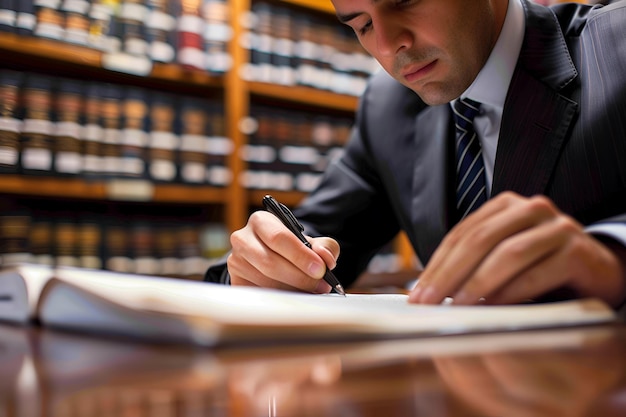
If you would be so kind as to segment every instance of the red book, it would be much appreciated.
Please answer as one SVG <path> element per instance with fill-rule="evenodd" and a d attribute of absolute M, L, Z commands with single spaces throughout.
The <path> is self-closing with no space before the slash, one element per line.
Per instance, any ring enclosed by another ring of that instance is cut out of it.
<path fill-rule="evenodd" d="M 199 69 L 204 70 L 206 65 L 205 60 L 203 33 L 205 26 L 205 22 L 200 15 L 200 0 L 181 0 L 181 7 L 178 18 L 178 26 L 177 30 L 178 36 L 178 43 L 177 60 L 183 67 L 191 69 Z"/>

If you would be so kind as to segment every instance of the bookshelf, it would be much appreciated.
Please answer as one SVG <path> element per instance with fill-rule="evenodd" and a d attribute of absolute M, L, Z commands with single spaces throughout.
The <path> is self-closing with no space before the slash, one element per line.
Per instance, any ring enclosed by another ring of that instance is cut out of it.
<path fill-rule="evenodd" d="M 251 134 L 242 128 L 242 121 L 250 119 L 252 109 L 259 104 L 344 119 L 352 117 L 358 101 L 357 94 L 340 93 L 307 85 L 284 85 L 242 77 L 240 70 L 250 63 L 250 51 L 239 42 L 250 30 L 241 18 L 252 10 L 258 0 L 232 0 L 228 3 L 229 11 L 228 22 L 232 31 L 232 38 L 226 45 L 226 50 L 232 61 L 230 70 L 217 74 L 190 68 L 175 62 L 152 62 L 148 74 L 139 74 L 117 68 L 107 68 L 107 52 L 85 45 L 80 45 L 29 35 L 0 32 L 0 52 L 5 57 L 2 68 L 20 71 L 39 71 L 50 75 L 91 80 L 118 85 L 125 89 L 137 86 L 146 90 L 156 90 L 185 97 L 211 98 L 223 103 L 224 135 L 232 141 L 233 151 L 227 156 L 226 165 L 232 175 L 232 180 L 224 186 L 153 182 L 142 179 L 112 178 L 106 179 L 74 177 L 68 178 L 53 175 L 31 176 L 14 173 L 0 173 L 0 195 L 25 199 L 41 197 L 59 201 L 67 200 L 76 210 L 72 215 L 81 216 L 83 201 L 91 207 L 100 202 L 115 213 L 124 211 L 124 204 L 140 203 L 157 211 L 178 204 L 188 207 L 198 207 L 198 213 L 205 206 L 215 206 L 222 217 L 211 221 L 221 221 L 228 232 L 238 229 L 244 225 L 251 210 L 259 206 L 263 195 L 270 192 L 288 205 L 295 205 L 306 195 L 305 191 L 250 189 L 238 181 L 249 167 L 240 155 L 240 150 L 250 143 Z M 334 11 L 329 1 L 297 0 L 267 0 L 272 7 L 286 8 L 298 15 L 312 14 L 318 20 L 334 21 Z M 402 258 L 403 268 L 411 268 L 413 260 L 412 251 L 401 238 L 397 246 Z"/>

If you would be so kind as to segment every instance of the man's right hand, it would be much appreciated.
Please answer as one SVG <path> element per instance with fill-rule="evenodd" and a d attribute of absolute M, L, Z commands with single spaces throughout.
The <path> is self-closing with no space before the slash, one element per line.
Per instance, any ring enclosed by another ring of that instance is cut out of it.
<path fill-rule="evenodd" d="M 312 245 L 312 250 L 307 247 L 272 214 L 265 211 L 257 211 L 251 215 L 245 227 L 232 233 L 230 240 L 232 248 L 227 263 L 232 285 L 257 286 L 271 288 L 314 293 L 329 293 L 332 287 L 322 279 L 326 267 L 334 269 L 340 250 L 338 242 L 328 237 L 307 238 Z"/>

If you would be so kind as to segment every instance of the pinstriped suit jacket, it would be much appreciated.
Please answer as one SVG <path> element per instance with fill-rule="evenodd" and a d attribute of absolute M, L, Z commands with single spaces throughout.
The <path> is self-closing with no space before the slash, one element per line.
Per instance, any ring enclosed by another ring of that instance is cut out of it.
<path fill-rule="evenodd" d="M 578 4 L 561 5 L 549 8 L 525 1 L 526 30 L 522 49 L 505 104 L 495 164 L 492 196 L 505 190 L 511 190 L 526 196 L 544 194 L 550 197 L 560 209 L 587 225 L 618 216 L 615 221 L 626 221 L 626 0 L 609 6 L 595 7 Z M 427 107 L 415 94 L 382 72 L 373 78 L 361 101 L 353 134 L 343 157 L 330 166 L 320 186 L 295 212 L 311 235 L 326 235 L 336 238 L 341 246 L 341 254 L 335 274 L 348 286 L 366 266 L 371 256 L 401 229 L 406 232 L 420 260 L 425 264 L 446 233 L 456 223 L 452 216 L 454 171 L 452 167 L 454 126 L 449 105 Z M 208 279 L 218 281 L 223 268 L 218 266 L 207 274 Z"/>

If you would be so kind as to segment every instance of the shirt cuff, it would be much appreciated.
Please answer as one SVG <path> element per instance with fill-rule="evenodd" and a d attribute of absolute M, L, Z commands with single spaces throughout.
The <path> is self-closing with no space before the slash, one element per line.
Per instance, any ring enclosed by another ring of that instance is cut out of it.
<path fill-rule="evenodd" d="M 585 228 L 585 231 L 590 234 L 602 235 L 607 236 L 612 238 L 626 247 L 626 224 L 620 223 L 603 223 L 589 226 Z"/>

